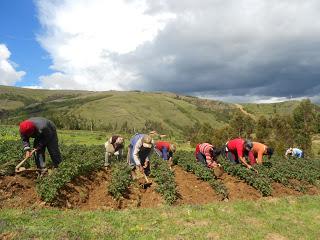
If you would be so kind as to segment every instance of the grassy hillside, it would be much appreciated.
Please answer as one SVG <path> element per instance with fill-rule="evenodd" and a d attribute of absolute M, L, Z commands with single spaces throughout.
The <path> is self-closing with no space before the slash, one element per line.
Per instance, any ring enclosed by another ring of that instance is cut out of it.
<path fill-rule="evenodd" d="M 69 115 L 78 116 L 85 119 L 95 121 L 95 124 L 102 124 L 106 125 L 110 124 L 119 128 L 125 124 L 129 127 L 138 130 L 143 128 L 148 120 L 154 123 L 152 125 L 158 125 L 162 129 L 170 130 L 176 133 L 183 131 L 186 126 L 191 126 L 198 122 L 203 123 L 207 122 L 216 127 L 224 125 L 234 111 L 240 111 L 233 105 L 215 101 L 203 100 L 193 97 L 179 96 L 175 94 L 167 93 L 148 93 L 135 91 L 131 92 L 122 92 L 110 91 L 104 92 L 45 90 L 24 89 L 11 87 L 0 87 L 0 101 L 1 99 L 0 115 L 2 119 L 7 119 L 11 123 L 16 123 L 27 117 L 34 116 L 54 116 L 58 114 L 65 116 Z"/>
<path fill-rule="evenodd" d="M 248 113 L 252 116 L 271 115 L 275 113 L 284 114 L 290 114 L 299 102 L 294 101 L 270 104 L 243 104 L 243 109 L 237 104 L 222 103 L 224 102 L 197 98 L 190 96 L 183 96 L 171 93 L 151 93 L 136 91 L 127 92 L 107 91 L 103 92 L 60 90 L 45 90 L 27 89 L 12 87 L 0 86 L 0 118 L 3 123 L 15 124 L 24 119 L 33 116 L 43 116 L 58 119 L 69 117 L 66 121 L 72 121 L 77 118 L 90 123 L 95 126 L 110 126 L 114 129 L 120 129 L 125 126 L 133 131 L 138 131 L 142 129 L 147 125 L 151 128 L 156 127 L 170 133 L 179 134 L 185 131 L 186 127 L 191 126 L 198 122 L 201 123 L 208 123 L 214 127 L 219 127 L 227 123 L 234 112 L 239 111 L 245 114 Z"/>
<path fill-rule="evenodd" d="M 254 115 L 258 117 L 263 115 L 264 116 L 271 116 L 275 114 L 279 114 L 282 115 L 287 114 L 291 114 L 295 108 L 299 105 L 299 101 L 287 101 L 285 102 L 276 103 L 264 104 L 254 104 L 250 103 L 246 104 L 241 104 L 243 105 L 243 109 L 249 113 Z"/>

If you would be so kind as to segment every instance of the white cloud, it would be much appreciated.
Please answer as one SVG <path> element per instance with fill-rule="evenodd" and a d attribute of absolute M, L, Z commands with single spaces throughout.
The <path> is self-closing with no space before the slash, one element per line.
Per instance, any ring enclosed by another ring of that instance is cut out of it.
<path fill-rule="evenodd" d="M 11 54 L 9 50 L 5 44 L 0 44 L 0 84 L 3 85 L 13 85 L 23 77 L 26 73 L 23 71 L 17 71 L 14 69 L 18 66 L 16 64 L 9 59 Z"/>
<path fill-rule="evenodd" d="M 227 101 L 256 102 L 274 102 L 292 98 L 311 97 L 317 100 L 320 89 L 320 56 L 320 22 L 318 18 L 320 7 L 320 0 L 303 1 L 299 0 L 203 0 L 199 1 L 189 0 L 89 0 L 36 0 L 39 11 L 39 19 L 44 29 L 43 33 L 39 35 L 38 40 L 51 57 L 54 74 L 39 77 L 43 87 L 51 88 L 86 89 L 90 90 L 125 89 L 135 89 L 178 92 L 202 96 L 216 96 Z"/>
<path fill-rule="evenodd" d="M 54 0 L 38 0 L 37 4 L 39 11 L 39 18 L 41 23 L 44 28 L 45 32 L 37 37 L 41 44 L 49 53 L 53 61 L 52 69 L 56 72 L 48 76 L 41 76 L 40 81 L 44 87 L 57 88 L 89 89 L 94 90 L 117 89 L 121 89 L 125 87 L 127 82 L 134 80 L 136 77 L 134 73 L 122 68 L 110 58 L 115 55 L 129 53 L 145 42 L 151 41 L 156 37 L 158 33 L 174 15 L 167 13 L 161 13 L 154 15 L 150 15 L 146 13 L 147 7 L 146 0 L 119 0 L 115 1 L 93 0 L 63 0 L 58 3 Z"/>

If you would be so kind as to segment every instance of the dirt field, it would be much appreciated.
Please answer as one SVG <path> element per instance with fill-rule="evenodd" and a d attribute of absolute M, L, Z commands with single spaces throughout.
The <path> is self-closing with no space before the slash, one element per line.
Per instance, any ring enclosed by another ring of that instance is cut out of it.
<path fill-rule="evenodd" d="M 50 206 L 39 199 L 36 190 L 36 175 L 31 173 L 24 175 L 9 176 L 0 178 L 0 208 L 74 208 L 84 210 L 93 210 L 100 209 L 104 210 L 113 209 L 140 208 L 149 208 L 166 204 L 161 196 L 156 192 L 156 183 L 145 189 L 140 186 L 138 182 L 133 183 L 123 200 L 117 201 L 107 194 L 107 188 L 110 181 L 110 172 L 102 170 L 86 177 L 78 177 L 64 187 L 60 192 L 59 196 L 53 205 Z M 199 205 L 217 201 L 222 201 L 221 197 L 214 191 L 208 183 L 200 180 L 194 174 L 183 171 L 179 166 L 175 166 L 174 169 L 179 197 L 175 205 L 181 205 L 186 204 Z M 241 180 L 227 174 L 225 174 L 220 178 L 229 191 L 229 201 L 240 199 L 246 199 L 255 200 L 263 197 L 261 193 Z M 303 193 L 284 186 L 278 183 L 273 183 L 273 192 L 272 197 L 281 197 L 290 195 L 297 196 L 303 195 Z M 315 195 L 320 193 L 319 189 L 313 186 L 309 186 L 305 194 Z"/>

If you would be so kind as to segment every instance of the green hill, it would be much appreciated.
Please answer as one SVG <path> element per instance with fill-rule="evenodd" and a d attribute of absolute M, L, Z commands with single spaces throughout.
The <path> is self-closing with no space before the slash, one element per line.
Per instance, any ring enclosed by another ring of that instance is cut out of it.
<path fill-rule="evenodd" d="M 165 131 L 171 131 L 175 133 L 182 133 L 186 128 L 198 123 L 208 123 L 214 127 L 219 127 L 226 124 L 234 112 L 239 111 L 252 116 L 269 115 L 276 113 L 283 114 L 290 114 L 299 102 L 294 101 L 270 104 L 242 104 L 244 105 L 226 103 L 219 101 L 210 100 L 189 96 L 184 96 L 171 93 L 146 92 L 134 91 L 127 92 L 109 91 L 98 92 L 88 91 L 27 89 L 14 87 L 0 86 L 0 116 L 2 123 L 8 123 L 15 124 L 24 119 L 31 116 L 41 116 L 50 117 L 58 121 L 64 121 L 70 124 L 85 124 L 97 128 L 121 129 L 124 128 L 134 131 L 138 131 L 142 129 L 155 128 Z M 78 125 L 72 125 L 74 129 Z"/>

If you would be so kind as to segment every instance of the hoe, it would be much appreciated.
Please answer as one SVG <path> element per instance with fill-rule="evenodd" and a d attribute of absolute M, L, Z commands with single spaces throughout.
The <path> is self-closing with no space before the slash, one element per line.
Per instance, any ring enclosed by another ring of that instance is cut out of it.
<path fill-rule="evenodd" d="M 24 167 L 21 166 L 33 155 L 33 154 L 36 150 L 34 149 L 31 153 L 30 157 L 25 157 L 15 168 L 15 173 L 19 173 L 27 171 L 36 171 L 36 169 L 27 169 Z"/>

